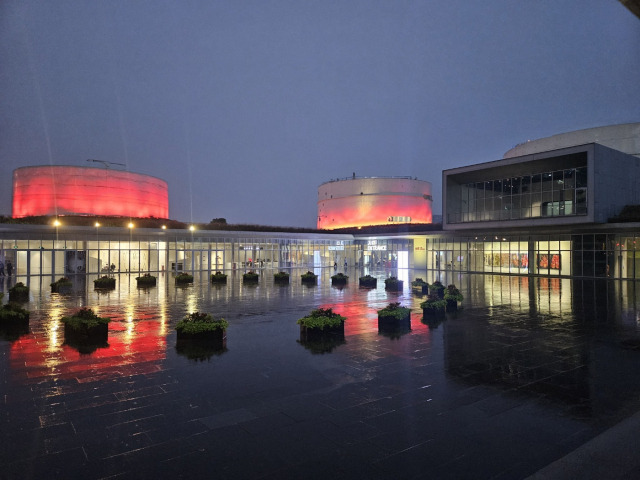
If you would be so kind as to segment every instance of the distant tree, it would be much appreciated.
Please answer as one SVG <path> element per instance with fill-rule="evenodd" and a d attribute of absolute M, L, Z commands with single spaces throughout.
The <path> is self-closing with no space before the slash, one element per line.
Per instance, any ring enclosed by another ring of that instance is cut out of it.
<path fill-rule="evenodd" d="M 215 218 L 210 221 L 210 224 L 227 224 L 227 222 L 225 218 Z"/>

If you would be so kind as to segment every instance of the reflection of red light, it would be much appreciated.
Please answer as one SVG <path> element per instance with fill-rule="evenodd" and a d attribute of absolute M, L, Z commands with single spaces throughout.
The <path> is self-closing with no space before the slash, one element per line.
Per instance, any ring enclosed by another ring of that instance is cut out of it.
<path fill-rule="evenodd" d="M 88 167 L 62 166 L 19 167 L 13 173 L 13 218 L 42 215 L 69 214 L 168 218 L 168 190 L 167 183 L 157 178 L 130 172 Z"/>
<path fill-rule="evenodd" d="M 44 332 L 37 332 L 33 335 L 23 336 L 11 344 L 10 361 L 14 371 L 23 371 L 26 367 L 28 379 L 36 379 L 53 375 L 59 378 L 76 378 L 80 383 L 118 376 L 133 374 L 143 374 L 155 372 L 159 369 L 158 363 L 165 358 L 166 340 L 161 324 L 158 320 L 134 321 L 132 335 L 126 334 L 129 325 L 122 321 L 112 321 L 109 326 L 108 347 L 98 349 L 88 355 L 82 355 L 75 349 L 67 345 L 53 346 L 49 344 Z M 62 325 L 59 331 L 60 336 L 63 331 Z"/>

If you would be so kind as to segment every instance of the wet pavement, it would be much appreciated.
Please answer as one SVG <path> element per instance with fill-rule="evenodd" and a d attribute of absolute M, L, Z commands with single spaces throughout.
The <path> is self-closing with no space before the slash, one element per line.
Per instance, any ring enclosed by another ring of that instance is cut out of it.
<path fill-rule="evenodd" d="M 272 271 L 263 271 L 258 285 L 242 285 L 240 272 L 231 274 L 227 285 L 211 285 L 206 275 L 197 274 L 193 286 L 176 287 L 171 276 L 160 277 L 157 288 L 137 289 L 133 275 L 118 274 L 116 291 L 95 292 L 91 276 L 74 278 L 74 291 L 67 295 L 50 294 L 50 278 L 30 277 L 31 299 L 25 306 L 31 312 L 30 331 L 17 337 L 0 331 L 0 478 L 262 478 L 518 479 L 527 477 L 579 447 L 613 425 L 640 410 L 640 293 L 635 283 L 560 279 L 466 275 L 443 278 L 443 283 L 456 283 L 465 297 L 460 311 L 448 314 L 440 324 L 422 322 L 421 297 L 411 293 L 409 283 L 416 275 L 433 282 L 433 275 L 400 270 L 405 283 L 403 292 L 385 292 L 383 278 L 393 272 L 377 271 L 378 287 L 372 290 L 357 287 L 358 271 L 349 270 L 350 282 L 344 289 L 330 286 L 331 270 L 325 269 L 314 287 L 300 284 L 299 275 L 305 271 L 293 270 L 290 285 L 274 285 Z M 176 351 L 175 325 L 185 313 L 198 310 L 224 317 L 230 322 L 225 351 Z M 64 343 L 61 317 L 84 305 L 110 319 L 108 345 L 84 354 Z M 301 343 L 296 320 L 318 307 L 330 307 L 347 317 L 344 340 L 311 345 Z M 376 311 L 395 301 L 412 308 L 411 331 L 379 332 Z M 5 293 L 11 282 L 2 278 L 0 285 Z"/>

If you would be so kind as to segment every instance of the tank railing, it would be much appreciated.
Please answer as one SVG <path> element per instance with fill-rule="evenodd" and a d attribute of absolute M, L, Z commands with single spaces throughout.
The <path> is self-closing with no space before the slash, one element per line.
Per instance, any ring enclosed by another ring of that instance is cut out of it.
<path fill-rule="evenodd" d="M 341 178 L 331 179 L 323 183 L 323 184 L 341 181 L 347 180 L 360 179 L 399 179 L 414 180 L 418 180 L 417 177 L 411 176 L 385 176 L 381 177 L 377 176 L 360 176 L 352 175 L 352 176 Z"/>

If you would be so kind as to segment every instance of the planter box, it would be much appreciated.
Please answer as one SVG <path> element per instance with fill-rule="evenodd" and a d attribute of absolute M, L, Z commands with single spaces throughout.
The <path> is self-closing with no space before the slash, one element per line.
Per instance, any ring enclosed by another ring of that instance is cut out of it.
<path fill-rule="evenodd" d="M 426 317 L 441 317 L 445 315 L 445 310 L 444 308 L 440 309 L 424 309 L 423 307 L 423 316 Z"/>
<path fill-rule="evenodd" d="M 94 287 L 97 289 L 115 289 L 116 283 L 116 279 L 112 277 L 102 277 L 95 280 L 94 281 Z"/>
<path fill-rule="evenodd" d="M 411 326 L 410 319 L 397 322 L 378 322 L 378 332 L 379 334 L 393 339 L 397 339 L 411 331 Z"/>
<path fill-rule="evenodd" d="M 377 278 L 371 277 L 360 277 L 359 280 L 359 286 L 363 287 L 372 288 L 376 288 L 377 286 Z"/>
<path fill-rule="evenodd" d="M 107 343 L 108 335 L 108 324 L 102 324 L 92 327 L 83 326 L 80 328 L 73 328 L 65 323 L 64 330 L 64 337 L 65 343 L 74 344 L 83 344 L 102 345 Z"/>
<path fill-rule="evenodd" d="M 226 329 L 219 328 L 212 330 L 193 334 L 180 331 L 177 331 L 177 342 L 188 342 L 204 344 L 209 344 L 213 346 L 217 346 L 220 348 L 226 348 Z"/>
<path fill-rule="evenodd" d="M 259 275 L 257 274 L 243 274 L 243 283 L 249 284 L 254 283 L 254 284 L 259 282 Z"/>
<path fill-rule="evenodd" d="M 302 342 L 323 340 L 326 336 L 327 337 L 335 336 L 344 338 L 344 320 L 339 326 L 331 327 L 326 327 L 322 329 L 318 328 L 311 328 L 300 325 L 300 341 Z"/>
<path fill-rule="evenodd" d="M 289 275 L 290 274 L 281 272 L 279 273 L 274 274 L 274 282 L 277 283 L 284 284 L 288 284 L 289 282 Z"/>
<path fill-rule="evenodd" d="M 181 274 L 175 277 L 175 281 L 176 285 L 187 285 L 191 283 L 193 283 L 193 276 L 188 274 Z"/>
<path fill-rule="evenodd" d="M 415 293 L 424 294 L 428 294 L 429 286 L 430 285 L 427 284 L 423 285 L 412 285 L 412 291 Z"/>
<path fill-rule="evenodd" d="M 394 281 L 385 281 L 385 290 L 392 291 L 402 291 L 403 289 L 403 281 L 401 280 L 398 280 Z"/>
<path fill-rule="evenodd" d="M 452 312 L 457 311 L 458 307 L 458 303 L 457 300 L 446 300 L 446 311 L 448 312 Z"/>
<path fill-rule="evenodd" d="M 73 287 L 71 283 L 62 283 L 54 284 L 56 283 L 52 284 L 51 285 L 51 292 L 53 293 L 64 294 L 68 294 L 72 292 Z"/>
<path fill-rule="evenodd" d="M 317 283 L 317 275 L 313 274 L 310 274 L 310 272 L 308 272 L 300 277 L 303 284 L 311 284 L 316 285 Z"/>
<path fill-rule="evenodd" d="M 137 285 L 139 287 L 147 287 L 156 286 L 157 282 L 157 278 L 154 276 L 143 276 L 141 277 L 136 277 Z"/>
<path fill-rule="evenodd" d="M 332 285 L 344 285 L 348 283 L 348 276 L 344 275 L 338 276 L 335 275 L 331 277 L 331 281 Z"/>
<path fill-rule="evenodd" d="M 6 340 L 11 341 L 17 340 L 22 335 L 29 333 L 29 312 L 16 305 L 5 305 L 0 307 L 0 337 Z"/>
<path fill-rule="evenodd" d="M 23 282 L 19 282 L 9 289 L 9 300 L 13 302 L 25 302 L 29 300 L 29 288 L 22 283 Z"/>
<path fill-rule="evenodd" d="M 213 274 L 211 276 L 211 282 L 213 283 L 222 284 L 226 284 L 227 282 L 227 276 L 228 275 L 217 272 L 219 273 Z"/>
<path fill-rule="evenodd" d="M 380 325 L 380 323 L 389 324 L 410 323 L 410 319 L 411 313 L 410 309 L 405 309 L 407 310 L 400 319 L 392 315 L 383 313 L 378 313 L 378 321 Z"/>

